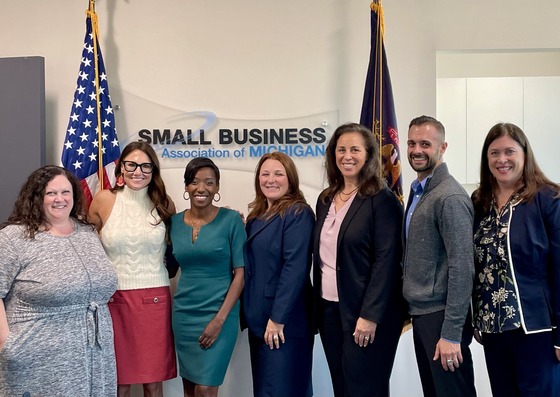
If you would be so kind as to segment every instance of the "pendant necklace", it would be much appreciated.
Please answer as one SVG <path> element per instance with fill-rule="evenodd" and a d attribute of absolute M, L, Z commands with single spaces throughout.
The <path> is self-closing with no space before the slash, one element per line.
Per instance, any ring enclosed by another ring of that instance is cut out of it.
<path fill-rule="evenodd" d="M 194 242 L 197 240 L 202 225 L 206 225 L 209 221 L 206 221 L 205 217 L 197 222 L 196 223 L 192 216 L 191 211 L 187 211 L 186 214 L 187 218 L 193 229 L 192 241 Z M 214 210 L 209 214 L 211 215 L 210 220 L 212 220 L 214 216 L 213 217 Z"/>

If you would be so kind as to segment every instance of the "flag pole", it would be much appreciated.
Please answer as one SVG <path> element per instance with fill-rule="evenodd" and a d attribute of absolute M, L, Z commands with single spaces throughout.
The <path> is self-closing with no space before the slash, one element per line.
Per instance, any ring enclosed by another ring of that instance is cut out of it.
<path fill-rule="evenodd" d="M 89 7 L 85 14 L 90 18 L 92 26 L 92 34 L 94 57 L 94 66 L 95 80 L 94 78 L 96 96 L 97 120 L 98 152 L 98 159 L 99 157 L 98 166 L 99 190 L 104 190 L 104 183 L 103 179 L 104 177 L 103 154 L 103 146 L 101 126 L 101 107 L 99 91 L 100 86 L 99 81 L 98 58 L 98 39 L 99 35 L 97 14 L 95 12 L 95 0 L 89 0 Z"/>
<path fill-rule="evenodd" d="M 379 130 L 374 127 L 375 131 L 374 131 L 379 143 L 379 148 L 383 147 L 383 102 L 382 97 L 383 99 L 383 59 L 382 48 L 384 36 L 384 18 L 382 4 L 382 0 L 373 0 L 370 6 L 371 10 L 378 15 L 377 22 L 376 48 L 375 59 L 377 66 L 377 70 L 379 70 L 379 81 L 375 78 L 374 85 L 374 92 L 379 92 Z M 378 98 L 374 95 L 373 104 L 373 112 L 375 115 L 375 110 L 377 106 L 376 99 Z M 380 176 L 384 179 L 384 172 L 383 167 L 380 167 Z M 383 155 L 380 149 L 379 155 L 381 164 L 383 164 Z M 379 84 L 379 91 L 377 91 L 377 84 Z"/>

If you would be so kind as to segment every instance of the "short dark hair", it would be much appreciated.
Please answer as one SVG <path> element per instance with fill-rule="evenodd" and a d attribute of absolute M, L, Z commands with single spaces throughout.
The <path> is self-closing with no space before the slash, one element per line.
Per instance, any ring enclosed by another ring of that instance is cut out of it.
<path fill-rule="evenodd" d="M 412 126 L 420 126 L 425 124 L 429 124 L 435 127 L 442 135 L 443 140 L 445 140 L 445 128 L 443 124 L 438 120 L 433 117 L 424 115 L 422 115 L 411 120 L 409 124 L 409 131 Z"/>
<path fill-rule="evenodd" d="M 187 165 L 185 169 L 184 176 L 184 181 L 185 185 L 189 185 L 194 179 L 198 171 L 203 168 L 211 168 L 215 175 L 217 185 L 219 186 L 220 180 L 220 173 L 219 169 L 216 165 L 211 159 L 204 157 L 199 157 L 191 160 Z"/>

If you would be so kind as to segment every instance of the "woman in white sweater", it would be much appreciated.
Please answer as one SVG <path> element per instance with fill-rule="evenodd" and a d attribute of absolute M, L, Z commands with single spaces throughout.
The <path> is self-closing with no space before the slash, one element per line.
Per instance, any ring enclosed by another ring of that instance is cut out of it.
<path fill-rule="evenodd" d="M 89 210 L 89 221 L 95 224 L 106 252 L 118 273 L 118 288 L 109 305 L 114 325 L 118 391 L 119 397 L 129 397 L 131 384 L 143 384 L 144 397 L 163 397 L 162 381 L 176 377 L 176 363 L 170 319 L 171 305 L 168 274 L 163 261 L 166 245 L 166 226 L 175 211 L 174 203 L 166 193 L 156 154 L 150 145 L 142 142 L 132 142 L 124 148 L 115 171 L 117 186 L 110 190 L 103 190 L 96 195 Z"/>

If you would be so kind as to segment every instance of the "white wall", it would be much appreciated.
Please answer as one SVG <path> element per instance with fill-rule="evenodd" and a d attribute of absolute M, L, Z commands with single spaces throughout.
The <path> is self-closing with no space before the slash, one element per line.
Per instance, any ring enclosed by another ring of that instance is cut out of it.
<path fill-rule="evenodd" d="M 224 1 L 164 0 L 98 0 L 97 9 L 100 20 L 101 43 L 110 83 L 113 105 L 121 105 L 117 120 L 120 137 L 127 136 L 153 116 L 157 128 L 169 114 L 207 109 L 229 119 L 272 119 L 305 116 L 319 113 L 333 115 L 329 121 L 333 124 L 358 120 L 369 51 L 369 0 L 232 0 Z M 560 3 L 556 0 L 542 0 L 531 6 L 520 0 L 469 1 L 445 0 L 385 0 L 386 41 L 401 139 L 401 151 L 405 148 L 408 121 L 419 114 L 436 114 L 436 51 L 515 49 L 560 49 Z M 46 57 L 47 129 L 48 133 L 47 160 L 58 164 L 71 105 L 83 40 L 86 0 L 1 0 L 0 5 L 0 57 L 38 55 Z M 409 331 L 404 335 L 398 352 L 392 380 L 393 397 L 420 397 L 421 393 Z M 236 397 L 250 395 L 250 374 L 246 337 L 242 334 L 220 395 Z M 251 199 L 251 171 L 225 168 L 222 186 L 222 202 L 242 210 Z M 314 383 L 317 396 L 330 396 L 329 378 L 319 342 L 316 348 Z M 178 207 L 182 209 L 181 163 L 164 171 L 165 181 Z M 475 345 L 477 386 L 481 397 L 490 395 L 480 348 Z M 319 161 L 299 165 L 305 179 L 318 181 L 323 176 Z M 303 187 L 310 202 L 315 202 L 321 183 L 309 183 Z M 167 396 L 180 396 L 180 381 L 166 383 Z M 404 165 L 405 187 L 415 178 L 412 170 Z M 450 146 L 446 157 L 463 148 Z"/>

